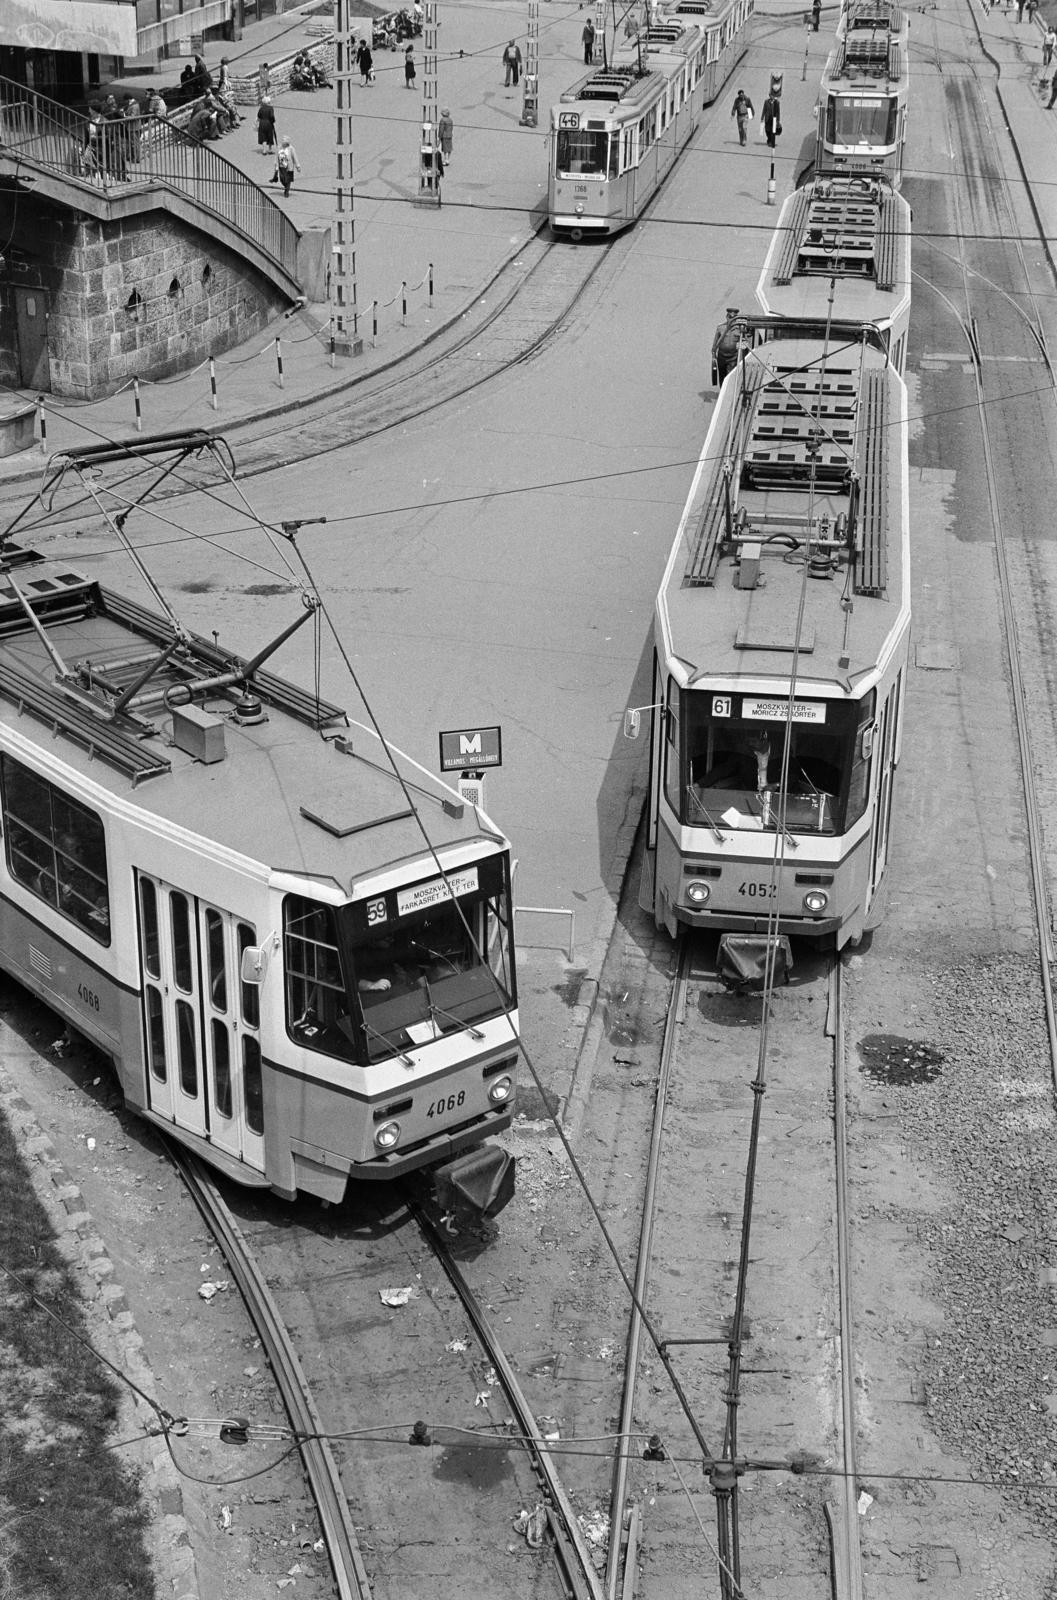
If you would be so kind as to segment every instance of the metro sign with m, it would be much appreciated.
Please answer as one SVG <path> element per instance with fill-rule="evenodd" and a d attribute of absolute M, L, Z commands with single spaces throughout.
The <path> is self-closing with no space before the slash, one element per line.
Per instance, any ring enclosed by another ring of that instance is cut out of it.
<path fill-rule="evenodd" d="M 442 772 L 498 767 L 502 765 L 501 730 L 499 726 L 445 731 L 440 732 L 440 767 Z"/>

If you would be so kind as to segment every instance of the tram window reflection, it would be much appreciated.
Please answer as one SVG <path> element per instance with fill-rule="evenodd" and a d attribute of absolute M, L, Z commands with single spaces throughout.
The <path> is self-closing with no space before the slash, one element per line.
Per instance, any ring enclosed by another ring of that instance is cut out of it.
<path fill-rule="evenodd" d="M 603 131 L 562 129 L 558 131 L 555 165 L 557 174 L 605 177 L 607 170 L 609 135 Z"/>
<path fill-rule="evenodd" d="M 101 943 L 110 943 L 109 891 L 104 829 L 100 816 L 5 754 L 0 761 L 7 865 L 13 878 Z"/>

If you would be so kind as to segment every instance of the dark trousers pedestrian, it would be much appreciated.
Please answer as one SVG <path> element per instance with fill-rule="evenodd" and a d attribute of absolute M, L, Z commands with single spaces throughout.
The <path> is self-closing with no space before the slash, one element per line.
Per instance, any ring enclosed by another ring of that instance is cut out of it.
<path fill-rule="evenodd" d="M 745 146 L 747 141 L 747 135 L 748 117 L 745 115 L 738 115 L 736 119 L 740 145 Z"/>
<path fill-rule="evenodd" d="M 278 169 L 280 182 L 282 186 L 284 198 L 288 198 L 291 188 L 294 175 L 294 171 L 292 167 L 285 167 L 280 165 Z"/>

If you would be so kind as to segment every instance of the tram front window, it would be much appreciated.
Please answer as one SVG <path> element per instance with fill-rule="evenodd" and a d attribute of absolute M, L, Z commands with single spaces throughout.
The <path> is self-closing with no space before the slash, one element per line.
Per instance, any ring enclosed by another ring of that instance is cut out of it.
<path fill-rule="evenodd" d="M 557 134 L 555 165 L 556 176 L 587 176 L 604 179 L 607 175 L 609 136 L 605 131 L 560 129 Z"/>
<path fill-rule="evenodd" d="M 827 109 L 826 144 L 847 147 L 864 146 L 883 147 L 894 144 L 897 109 L 896 99 L 873 97 L 857 97 L 842 95 L 829 98 Z"/>
<path fill-rule="evenodd" d="M 334 909 L 295 895 L 287 897 L 284 910 L 287 1027 L 292 1037 L 307 1047 L 359 1063 L 377 1060 L 472 1025 L 513 1007 L 515 991 L 507 862 L 496 856 L 448 875 L 457 901 L 444 894 L 442 878 Z"/>
<path fill-rule="evenodd" d="M 785 735 L 783 703 L 746 696 L 724 696 L 688 690 L 684 695 L 684 773 L 682 823 L 751 831 L 777 831 L 782 815 L 781 776 Z M 797 701 L 796 718 L 791 725 L 788 776 L 784 806 L 784 827 L 789 833 L 842 833 L 862 814 L 867 800 L 869 744 L 865 731 L 873 712 L 871 696 L 865 702 Z"/>

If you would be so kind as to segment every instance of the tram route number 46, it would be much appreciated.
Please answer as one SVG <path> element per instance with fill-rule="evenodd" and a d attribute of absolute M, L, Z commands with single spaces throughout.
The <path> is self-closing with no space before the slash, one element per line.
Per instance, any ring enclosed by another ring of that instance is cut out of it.
<path fill-rule="evenodd" d="M 455 1111 L 465 1103 L 465 1091 L 459 1091 L 459 1093 L 441 1097 L 430 1104 L 426 1114 L 428 1119 Z"/>

